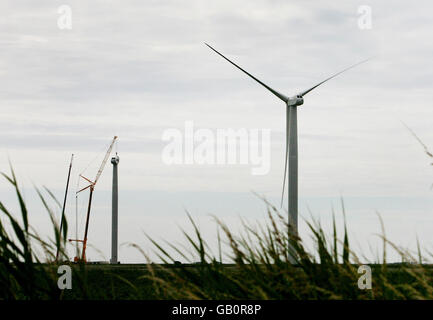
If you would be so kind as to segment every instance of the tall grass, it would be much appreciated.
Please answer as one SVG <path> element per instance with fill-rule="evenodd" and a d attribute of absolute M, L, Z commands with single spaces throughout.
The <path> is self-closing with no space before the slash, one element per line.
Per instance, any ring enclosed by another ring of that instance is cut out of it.
<path fill-rule="evenodd" d="M 52 222 L 54 235 L 53 241 L 43 241 L 29 225 L 29 213 L 20 191 L 15 174 L 12 169 L 10 174 L 1 174 L 12 186 L 17 197 L 19 211 L 14 214 L 0 201 L 0 299 L 433 299 L 433 283 L 432 270 L 429 266 L 421 263 L 426 259 L 421 252 L 421 248 L 414 254 L 395 245 L 387 240 L 383 233 L 383 244 L 398 252 L 406 263 L 394 265 L 386 264 L 386 249 L 381 264 L 372 265 L 372 290 L 361 290 L 358 286 L 358 267 L 366 258 L 359 258 L 351 248 L 346 223 L 343 230 L 344 234 L 340 240 L 335 219 L 332 220 L 332 232 L 328 235 L 317 221 L 307 222 L 315 247 L 309 250 L 302 239 L 289 236 L 286 213 L 281 213 L 271 204 L 264 199 L 267 206 L 267 220 L 265 224 L 253 224 L 242 221 L 242 232 L 234 232 L 221 220 L 213 218 L 218 229 L 218 252 L 214 255 L 192 217 L 187 214 L 193 229 L 192 233 L 182 232 L 190 248 L 189 253 L 184 246 L 167 243 L 162 244 L 148 237 L 160 261 L 154 263 L 147 257 L 145 269 L 79 265 L 73 267 L 73 290 L 60 291 L 57 286 L 57 265 L 53 263 L 56 249 L 60 248 L 63 256 L 67 259 L 64 247 L 67 229 L 61 235 L 49 201 L 56 203 L 55 196 L 46 190 L 51 200 L 46 200 L 41 190 L 36 190 Z M 190 264 L 180 264 L 175 260 L 180 256 Z M 42 248 L 43 255 L 37 253 L 36 247 Z"/>
<path fill-rule="evenodd" d="M 10 174 L 1 173 L 2 177 L 6 179 L 12 187 L 17 198 L 19 212 L 14 213 L 0 201 L 0 300 L 59 299 L 63 298 L 63 293 L 57 286 L 58 277 L 55 258 L 56 249 L 59 248 L 60 256 L 63 260 L 67 258 L 64 250 L 67 231 L 67 222 L 65 221 L 61 236 L 58 224 L 55 218 L 54 211 L 49 205 L 41 190 L 35 189 L 50 218 L 55 238 L 46 242 L 29 224 L 29 213 L 21 192 L 14 171 L 11 166 Z M 87 286 L 83 279 L 82 267 L 76 269 L 74 274 L 81 296 L 86 297 Z M 50 191 L 45 189 L 51 199 L 59 206 L 58 201 Z"/>
<path fill-rule="evenodd" d="M 28 299 L 45 298 L 54 299 L 58 297 L 59 292 L 56 288 L 53 274 L 40 267 L 41 262 L 33 249 L 32 243 L 36 242 L 44 248 L 44 251 L 49 254 L 52 252 L 52 244 L 45 242 L 32 231 L 28 221 L 28 211 L 19 188 L 15 174 L 12 169 L 10 175 L 2 173 L 2 175 L 13 187 L 16 195 L 20 210 L 20 215 L 15 215 L 0 201 L 0 211 L 3 215 L 0 218 L 0 299 Z M 60 243 L 58 230 L 55 237 L 58 244 Z M 16 216 L 20 216 L 20 222 Z"/>
<path fill-rule="evenodd" d="M 243 225 L 243 235 L 233 233 L 223 222 L 216 218 L 216 222 L 224 232 L 226 243 L 230 249 L 227 258 L 231 260 L 233 267 L 228 267 L 220 263 L 220 257 L 212 254 L 199 229 L 190 216 L 190 220 L 194 228 L 194 235 L 183 233 L 193 249 L 187 254 L 184 247 L 175 246 L 171 244 L 162 245 L 151 238 L 156 253 L 165 265 L 156 267 L 149 263 L 149 275 L 144 276 L 153 281 L 154 289 L 164 299 L 433 299 L 432 271 L 429 267 L 418 263 L 421 259 L 419 254 L 419 261 L 406 250 L 402 250 L 383 237 L 384 247 L 388 245 L 398 252 L 407 263 L 388 267 L 387 263 L 372 265 L 372 290 L 361 290 L 358 286 L 360 258 L 350 249 L 348 233 L 345 226 L 343 241 L 338 240 L 335 219 L 333 221 L 333 233 L 328 237 L 318 222 L 307 223 L 313 237 L 315 248 L 311 251 L 306 249 L 301 239 L 289 237 L 287 220 L 274 206 L 267 202 L 268 220 L 266 225 Z M 189 265 L 179 265 L 175 268 L 166 267 L 176 261 L 174 255 L 168 252 L 173 252 L 192 262 L 197 259 L 199 263 L 194 269 Z M 386 252 L 382 260 L 386 262 Z"/>

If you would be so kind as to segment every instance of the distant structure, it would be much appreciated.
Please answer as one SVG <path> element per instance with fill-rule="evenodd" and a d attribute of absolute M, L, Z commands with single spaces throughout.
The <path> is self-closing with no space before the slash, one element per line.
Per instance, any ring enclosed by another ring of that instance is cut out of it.
<path fill-rule="evenodd" d="M 61 220 L 59 229 L 59 233 L 60 239 L 62 238 L 62 234 L 63 226 L 65 218 L 65 210 L 67 199 L 69 187 L 71 172 L 73 161 L 74 154 L 72 154 L 71 158 L 68 172 L 66 188 L 65 192 L 63 205 L 62 210 Z M 57 247 L 56 256 L 55 261 L 57 262 L 59 258 L 60 250 L 60 246 L 62 242 L 63 241 L 60 241 Z"/>
<path fill-rule="evenodd" d="M 113 165 L 113 173 L 112 196 L 112 240 L 111 257 L 110 264 L 118 264 L 118 206 L 118 171 L 119 157 L 116 152 L 116 156 L 112 157 L 111 162 Z"/>
<path fill-rule="evenodd" d="M 94 180 L 93 181 L 80 174 L 80 177 L 90 184 L 75 193 L 77 194 L 87 189 L 90 190 L 88 206 L 86 220 L 85 231 L 83 239 L 69 239 L 70 242 L 81 242 L 83 247 L 81 259 L 78 255 L 74 258 L 74 262 L 80 262 L 87 263 L 86 256 L 86 252 L 88 236 L 89 222 L 90 215 L 91 211 L 92 200 L 95 187 L 104 169 L 112 150 L 117 138 L 119 138 L 115 135 L 107 151 L 101 164 Z M 77 252 L 78 254 L 78 249 Z"/>

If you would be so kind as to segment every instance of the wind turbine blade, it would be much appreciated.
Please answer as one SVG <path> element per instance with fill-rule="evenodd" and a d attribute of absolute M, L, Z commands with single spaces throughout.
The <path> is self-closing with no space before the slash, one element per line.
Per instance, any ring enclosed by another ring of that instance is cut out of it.
<path fill-rule="evenodd" d="M 230 63 L 259 83 L 271 92 L 276 96 L 285 102 L 287 102 L 288 98 L 284 95 L 275 90 L 268 86 L 264 83 L 255 77 L 239 66 L 227 58 L 215 49 L 208 44 L 206 42 L 205 45 L 215 52 Z"/>
<path fill-rule="evenodd" d="M 281 209 L 283 205 L 284 194 L 286 182 L 287 170 L 288 162 L 289 142 L 289 110 L 287 106 L 286 107 L 286 146 L 285 165 L 283 181 L 283 184 L 281 202 Z"/>
<path fill-rule="evenodd" d="M 371 58 L 364 60 L 355 64 L 350 66 L 326 79 L 319 83 L 309 89 L 306 90 L 299 94 L 302 96 L 306 95 L 308 93 L 322 84 L 335 77 L 346 71 L 355 67 L 370 60 Z"/>

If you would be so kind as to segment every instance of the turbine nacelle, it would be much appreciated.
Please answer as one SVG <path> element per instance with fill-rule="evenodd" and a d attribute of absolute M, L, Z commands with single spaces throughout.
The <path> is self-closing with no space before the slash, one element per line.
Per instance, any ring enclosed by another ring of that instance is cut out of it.
<path fill-rule="evenodd" d="M 289 97 L 286 102 L 287 106 L 299 106 L 303 104 L 304 102 L 304 100 L 302 96 L 300 95 L 295 95 L 297 96 Z"/>

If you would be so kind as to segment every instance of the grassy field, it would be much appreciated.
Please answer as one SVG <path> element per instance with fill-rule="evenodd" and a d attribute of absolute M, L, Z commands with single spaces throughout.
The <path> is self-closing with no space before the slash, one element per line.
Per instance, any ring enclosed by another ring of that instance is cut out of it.
<path fill-rule="evenodd" d="M 222 221 L 214 219 L 221 232 L 218 237 L 219 249 L 223 243 L 226 252 L 219 251 L 217 255 L 211 253 L 193 219 L 188 216 L 194 229 L 193 234 L 184 233 L 185 239 L 192 249 L 188 254 L 183 247 L 168 243 L 161 244 L 149 238 L 159 259 L 158 264 L 151 263 L 144 265 L 72 265 L 72 290 L 60 290 L 57 285 L 58 277 L 56 264 L 47 262 L 54 261 L 56 249 L 64 249 L 67 227 L 67 220 L 61 237 L 54 215 L 41 191 L 37 191 L 51 218 L 53 227 L 53 239 L 49 242 L 41 240 L 28 224 L 28 211 L 20 191 L 13 170 L 9 175 L 3 174 L 16 192 L 20 212 L 10 212 L 0 201 L 0 299 L 14 300 L 42 299 L 47 300 L 94 299 L 98 300 L 117 299 L 254 299 L 258 300 L 267 299 L 318 299 L 322 300 L 337 299 L 433 299 L 433 268 L 423 263 L 431 257 L 423 255 L 419 246 L 415 254 L 397 246 L 383 237 L 383 255 L 381 264 L 372 265 L 371 289 L 364 290 L 358 287 L 360 258 L 351 250 L 348 233 L 345 225 L 343 238 L 339 239 L 334 219 L 332 234 L 326 234 L 318 222 L 308 223 L 314 243 L 314 249 L 306 249 L 301 238 L 289 236 L 286 214 L 282 214 L 266 200 L 268 217 L 266 225 L 243 225 L 243 233 L 233 233 Z M 406 264 L 388 264 L 386 258 L 387 247 L 397 252 Z M 46 257 L 43 261 L 35 251 L 35 247 L 42 248 Z M 178 256 L 192 264 L 179 264 L 176 260 Z M 218 261 L 231 261 L 230 265 L 222 264 Z"/>
<path fill-rule="evenodd" d="M 127 265 L 87 265 L 85 268 L 86 288 L 73 286 L 72 290 L 65 290 L 62 299 L 69 300 L 77 300 L 89 298 L 101 300 L 110 300 L 114 299 L 131 300 L 148 300 L 161 299 L 161 295 L 156 292 L 151 274 L 146 264 L 129 264 Z M 410 273 L 419 274 L 426 272 L 431 273 L 433 270 L 433 266 L 429 265 L 423 265 L 422 267 L 397 264 L 392 264 L 387 266 L 388 272 L 389 287 L 401 289 L 406 287 L 408 292 L 416 288 L 417 279 Z M 189 269 L 189 272 L 199 274 L 199 268 L 195 265 L 174 266 L 166 265 L 159 265 L 152 268 L 170 269 L 176 273 L 182 272 L 182 268 Z M 223 265 L 224 272 L 234 275 L 241 273 L 239 269 L 236 265 Z M 381 274 L 383 265 L 371 265 L 373 277 Z M 304 276 L 302 268 L 300 267 L 294 271 L 294 276 L 301 278 Z M 75 272 L 79 273 L 79 266 L 74 266 Z M 233 298 L 242 299 L 248 297 L 238 296 Z M 179 298 L 182 298 L 182 292 L 179 292 Z M 396 295 L 394 299 L 404 297 Z M 54 266 L 45 266 L 49 268 L 57 268 Z M 304 297 L 307 299 L 314 297 Z M 162 273 L 160 277 L 164 277 Z M 183 290 L 180 286 L 179 290 Z"/>

